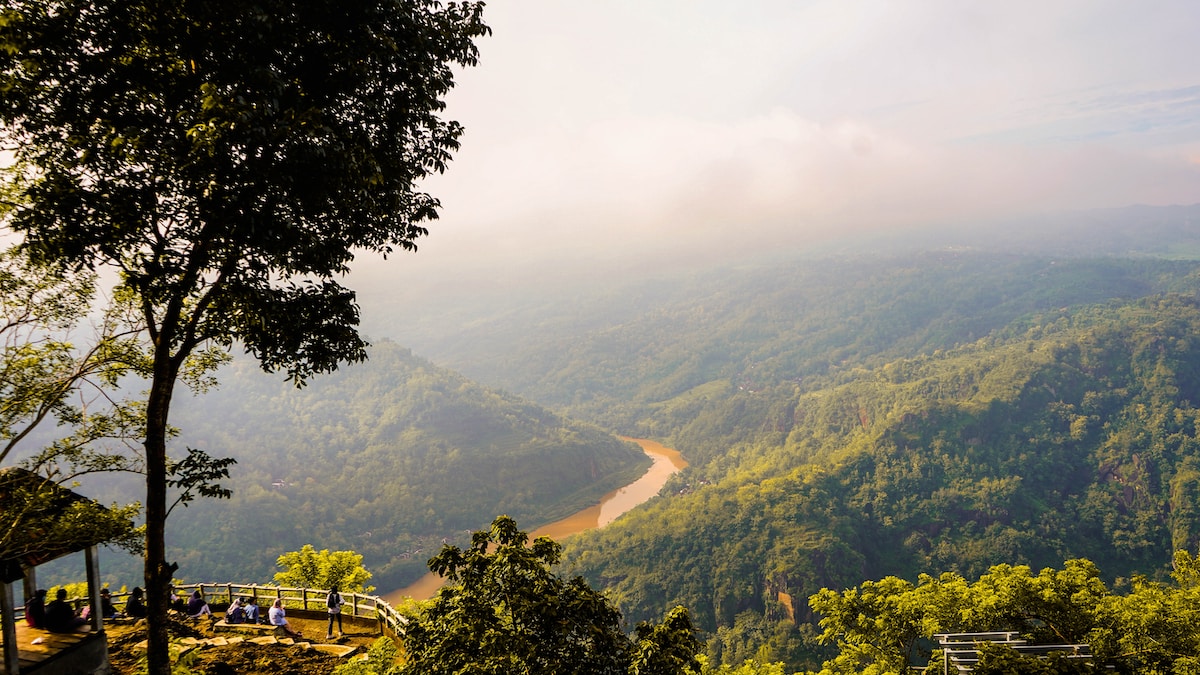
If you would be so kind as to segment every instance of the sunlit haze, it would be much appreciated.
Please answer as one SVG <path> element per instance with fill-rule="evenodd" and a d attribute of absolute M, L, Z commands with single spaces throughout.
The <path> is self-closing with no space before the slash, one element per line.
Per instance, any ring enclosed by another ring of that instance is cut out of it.
<path fill-rule="evenodd" d="M 385 265 L 362 262 L 351 285 L 361 290 L 365 312 L 386 296 L 390 311 L 403 311 L 402 296 L 440 288 L 519 283 L 567 270 L 621 268 L 628 262 L 722 259 L 758 250 L 800 250 L 833 234 L 979 222 L 1053 210 L 1200 203 L 1200 39 L 1200 4 L 1188 1 L 1139 3 L 1089 0 L 1002 3 L 754 0 L 739 3 L 689 0 L 497 0 L 485 9 L 494 34 L 480 42 L 480 66 L 461 73 L 446 114 L 467 128 L 449 172 L 426 185 L 444 206 L 416 254 L 398 254 Z"/>

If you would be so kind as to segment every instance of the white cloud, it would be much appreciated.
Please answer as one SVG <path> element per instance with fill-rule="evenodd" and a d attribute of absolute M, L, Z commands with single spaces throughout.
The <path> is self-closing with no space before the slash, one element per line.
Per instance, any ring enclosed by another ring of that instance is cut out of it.
<path fill-rule="evenodd" d="M 577 267 L 593 260 L 636 254 L 685 256 L 759 246 L 802 246 L 813 238 L 853 228 L 893 228 L 1049 210 L 1200 201 L 1200 67 L 1200 45 L 1190 29 L 1200 23 L 1200 6 L 1188 1 L 1130 3 L 1113 0 L 1066 0 L 1049 4 L 1024 0 L 1003 3 L 757 0 L 737 4 L 711 0 L 499 0 L 486 8 L 495 34 L 481 43 L 482 64 L 462 74 L 448 112 L 467 126 L 462 148 L 446 175 L 428 184 L 446 207 L 420 252 L 386 274 L 406 280 L 468 274 L 487 268 L 494 279 L 555 260 Z"/>

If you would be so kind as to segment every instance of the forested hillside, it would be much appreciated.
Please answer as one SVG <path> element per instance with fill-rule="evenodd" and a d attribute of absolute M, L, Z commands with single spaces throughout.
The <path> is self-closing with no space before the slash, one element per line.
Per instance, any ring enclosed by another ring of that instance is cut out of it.
<path fill-rule="evenodd" d="M 1035 312 L 1190 288 L 1192 263 L 1142 259 L 1064 259 L 952 250 L 941 250 L 902 256 L 866 255 L 849 258 L 795 261 L 713 271 L 706 274 L 641 282 L 622 289 L 628 300 L 618 306 L 608 296 L 599 296 L 588 307 L 609 317 L 603 325 L 559 323 L 525 316 L 520 322 L 537 328 L 509 344 L 506 317 L 465 329 L 456 350 L 445 344 L 440 359 L 472 378 L 618 429 L 638 425 L 642 433 L 667 435 L 694 416 L 694 409 L 664 410 L 662 403 L 718 380 L 750 391 L 783 379 L 800 382 L 856 367 L 971 342 Z M 583 312 L 578 302 L 563 311 Z M 484 339 L 490 329 L 501 337 Z M 541 310 L 556 317 L 553 306 Z"/>
<path fill-rule="evenodd" d="M 568 543 L 566 566 L 613 593 L 631 623 L 682 602 L 712 635 L 711 654 L 732 665 L 751 655 L 816 665 L 807 597 L 823 587 L 846 588 L 872 578 L 953 570 L 970 577 L 1000 563 L 1060 566 L 1066 558 L 1089 557 L 1111 582 L 1135 573 L 1165 574 L 1176 549 L 1195 549 L 1200 540 L 1200 470 L 1194 402 L 1200 400 L 1196 262 L 1155 256 L 1185 254 L 1195 235 L 1155 240 L 1157 234 L 1192 231 L 1190 212 L 1134 211 L 1146 233 L 1114 217 L 1100 224 L 1096 241 L 1076 240 L 1079 254 L 1102 249 L 1104 256 L 1068 255 L 1069 230 L 1048 233 L 1060 255 L 1028 254 L 1028 239 L 1004 250 L 954 248 L 899 254 L 862 254 L 768 263 L 635 283 L 570 306 L 571 316 L 597 312 L 578 324 L 530 308 L 519 320 L 540 329 L 519 344 L 504 342 L 513 314 L 472 324 L 502 337 L 493 343 L 446 342 L 441 356 L 468 374 L 626 433 L 659 438 L 684 452 L 692 466 L 663 491 L 671 495 Z"/>
<path fill-rule="evenodd" d="M 203 499 L 174 511 L 169 524 L 169 557 L 180 562 L 180 576 L 190 580 L 232 579 L 270 581 L 277 555 L 309 543 L 320 549 L 357 550 L 375 576 L 372 583 L 384 592 L 406 584 L 427 571 L 425 563 L 444 541 L 485 525 L 497 514 L 506 513 L 530 523 L 547 522 L 597 501 L 603 494 L 635 478 L 650 462 L 638 448 L 596 428 L 571 421 L 509 395 L 480 387 L 385 340 L 374 343 L 367 363 L 345 367 L 298 390 L 278 376 L 265 376 L 252 361 L 239 360 L 219 373 L 220 387 L 194 399 L 180 394 L 173 423 L 183 431 L 178 443 L 238 459 L 227 485 L 234 490 L 231 501 Z M 110 556 L 105 570 L 116 570 Z"/>
<path fill-rule="evenodd" d="M 1027 239 L 999 248 L 939 247 L 923 251 L 853 252 L 634 279 L 596 291 L 564 288 L 468 319 L 457 313 L 453 332 L 423 338 L 445 364 L 556 411 L 478 386 L 386 340 L 376 343 L 369 362 L 317 379 L 300 391 L 240 360 L 220 373 L 221 388 L 176 406 L 182 443 L 235 458 L 232 502 L 202 500 L 172 515 L 170 543 L 184 578 L 269 578 L 276 555 L 304 544 L 360 551 L 384 591 L 417 577 L 435 550 L 503 512 L 529 529 L 590 502 L 640 473 L 645 456 L 608 432 L 656 438 L 683 452 L 691 465 L 664 488 L 664 495 L 607 527 L 566 541 L 564 568 L 612 594 L 630 625 L 684 604 L 708 635 L 710 658 L 736 666 L 748 657 L 814 666 L 830 654 L 816 643 L 808 597 L 823 588 L 848 589 L 868 579 L 953 571 L 971 579 L 998 564 L 1061 566 L 1066 559 L 1088 557 L 1117 588 L 1132 574 L 1165 575 L 1174 552 L 1200 543 L 1200 263 L 1185 259 L 1192 235 L 1162 243 L 1147 234 L 1189 232 L 1191 211 L 1140 213 L 1145 232 L 1100 222 L 1098 240 L 1079 243 L 1081 256 L 1066 255 L 1069 230 L 1051 233 L 1058 255 L 1026 254 Z"/>
<path fill-rule="evenodd" d="M 747 401 L 742 413 L 759 419 L 765 432 L 692 470 L 682 493 L 626 517 L 607 531 L 582 535 L 569 546 L 571 565 L 614 591 L 631 618 L 649 615 L 680 601 L 688 605 L 705 627 L 733 626 L 747 609 L 774 620 L 810 620 L 804 600 L 822 587 L 841 588 L 890 573 L 913 578 L 921 571 L 952 570 L 971 577 L 1000 562 L 1050 566 L 1076 556 L 1094 560 L 1109 578 L 1166 572 L 1175 549 L 1194 550 L 1200 539 L 1200 440 L 1197 436 L 1200 394 L 1200 309 L 1193 298 L 1172 296 L 1053 313 L 1029 320 L 1022 335 L 986 338 L 953 350 L 895 361 L 841 377 L 844 381 L 813 390 L 782 386 L 730 395 Z"/>

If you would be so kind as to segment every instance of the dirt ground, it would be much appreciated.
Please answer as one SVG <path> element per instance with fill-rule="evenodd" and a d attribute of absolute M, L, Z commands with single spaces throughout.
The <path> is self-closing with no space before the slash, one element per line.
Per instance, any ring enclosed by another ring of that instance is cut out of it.
<path fill-rule="evenodd" d="M 327 675 L 348 659 L 304 648 L 299 645 L 258 645 L 246 642 L 222 646 L 203 646 L 193 651 L 192 672 L 208 675 Z M 133 675 L 141 669 L 145 654 L 143 642 L 146 638 L 145 626 L 110 625 L 106 627 L 110 662 L 116 675 Z M 358 647 L 358 653 L 362 653 L 378 638 L 377 634 L 361 627 L 346 625 L 347 633 L 331 643 Z M 312 643 L 325 643 L 326 619 L 314 620 L 289 617 L 289 623 Z M 206 622 L 173 622 L 171 626 L 172 637 L 212 638 L 218 635 L 230 637 L 231 633 L 214 634 Z"/>

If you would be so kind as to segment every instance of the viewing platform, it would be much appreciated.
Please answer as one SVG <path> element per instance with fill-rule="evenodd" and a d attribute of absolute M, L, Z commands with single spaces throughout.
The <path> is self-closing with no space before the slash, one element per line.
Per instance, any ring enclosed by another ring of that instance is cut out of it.
<path fill-rule="evenodd" d="M 203 637 L 184 637 L 173 640 L 181 652 L 246 643 L 267 647 L 272 645 L 293 646 L 342 658 L 352 657 L 380 636 L 401 637 L 408 620 L 381 598 L 369 594 L 345 593 L 342 620 L 347 631 L 336 641 L 323 640 L 328 616 L 324 603 L 327 591 L 319 589 L 228 583 L 201 583 L 175 586 L 176 592 L 189 594 L 199 589 L 214 612 L 212 620 L 181 618 L 177 612 L 172 612 L 174 620 L 192 626 Z M 29 627 L 24 620 L 23 607 L 15 607 L 14 627 L 18 658 L 16 671 L 11 671 L 0 663 L 0 674 L 71 675 L 108 672 L 110 642 L 136 629 L 142 621 L 128 618 L 104 619 L 102 631 L 84 626 L 72 633 L 57 633 Z M 291 624 L 305 627 L 305 638 L 288 637 L 279 627 L 267 624 L 224 623 L 224 610 L 237 597 L 253 597 L 265 609 L 277 599 L 281 600 Z M 112 601 L 118 610 L 122 610 L 129 593 L 112 593 Z M 87 603 L 85 598 L 73 598 L 69 601 L 78 609 Z"/>
<path fill-rule="evenodd" d="M 91 672 L 91 664 L 106 660 L 107 648 L 105 631 L 82 630 L 70 633 L 56 633 L 27 626 L 23 621 L 16 626 L 16 641 L 20 673 L 37 673 L 41 675 L 53 675 Z M 0 673 L 7 675 L 9 669 L 0 663 Z"/>

